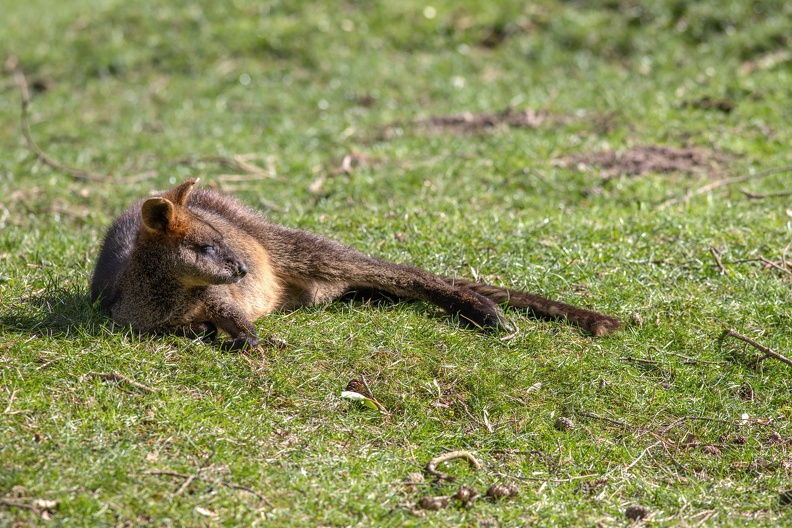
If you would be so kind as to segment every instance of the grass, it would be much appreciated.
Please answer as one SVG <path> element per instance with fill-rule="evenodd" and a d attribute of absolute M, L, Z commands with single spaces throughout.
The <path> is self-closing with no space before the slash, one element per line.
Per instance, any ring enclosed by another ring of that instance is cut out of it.
<path fill-rule="evenodd" d="M 789 5 L 783 2 L 508 2 L 361 3 L 355 2 L 144 2 L 32 0 L 5 6 L 0 41 L 33 86 L 30 122 L 33 135 L 48 155 L 67 165 L 109 176 L 99 183 L 81 181 L 41 163 L 26 145 L 19 128 L 20 96 L 7 59 L 0 85 L 0 366 L 0 525 L 117 525 L 422 526 L 624 525 L 628 505 L 646 506 L 653 526 L 779 526 L 792 520 L 778 493 L 792 486 L 790 368 L 720 334 L 730 327 L 787 356 L 792 348 L 789 274 L 765 267 L 759 258 L 780 262 L 792 232 L 787 196 L 750 200 L 739 189 L 763 194 L 788 191 L 789 172 L 728 186 L 665 207 L 660 204 L 718 179 L 791 165 Z M 224 354 L 214 344 L 179 338 L 148 338 L 114 326 L 86 298 L 91 273 L 106 225 L 133 200 L 195 175 L 259 208 L 276 222 L 325 234 L 368 252 L 445 274 L 474 275 L 611 313 L 630 323 L 622 333 L 595 340 L 560 322 L 538 322 L 516 311 L 508 314 L 521 330 L 512 339 L 461 329 L 432 307 L 411 303 L 376 305 L 346 302 L 271 316 L 256 325 L 272 341 L 251 355 Z M 655 173 L 602 180 L 595 165 L 581 170 L 556 163 L 569 155 L 644 146 L 703 147 L 732 156 L 712 173 Z M 548 119 L 535 129 L 501 126 L 470 132 L 421 128 L 413 121 L 464 112 L 497 114 L 507 108 L 545 110 Z M 517 484 L 519 497 L 420 513 L 413 506 L 424 495 L 452 495 L 462 483 L 482 491 L 497 482 Z M 456 482 L 405 487 L 403 480 L 437 455 L 456 448 L 471 451 L 485 466 L 477 471 L 454 461 L 441 468 L 457 476 Z M 339 398 L 348 381 L 363 374 L 389 416 Z M 256 176 L 211 160 L 249 154 L 266 176 Z M 95 372 L 115 372 L 156 392 L 96 378 Z M 572 418 L 573 430 L 556 430 L 557 417 Z M 717 249 L 728 274 L 717 268 L 709 247 Z"/>

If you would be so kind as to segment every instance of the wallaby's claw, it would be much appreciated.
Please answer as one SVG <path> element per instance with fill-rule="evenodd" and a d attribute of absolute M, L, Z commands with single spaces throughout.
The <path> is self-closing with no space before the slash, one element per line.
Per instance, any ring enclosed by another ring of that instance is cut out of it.
<path fill-rule="evenodd" d="M 245 335 L 243 334 L 233 339 L 225 341 L 222 345 L 222 349 L 230 351 L 236 351 L 251 350 L 257 347 L 259 343 L 258 337 Z"/>

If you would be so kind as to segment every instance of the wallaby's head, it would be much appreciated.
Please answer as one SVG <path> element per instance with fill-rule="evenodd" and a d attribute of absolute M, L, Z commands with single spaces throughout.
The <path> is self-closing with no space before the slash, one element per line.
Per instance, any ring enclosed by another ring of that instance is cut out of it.
<path fill-rule="evenodd" d="M 141 206 L 141 230 L 139 243 L 155 254 L 158 265 L 165 267 L 168 273 L 188 287 L 236 283 L 246 275 L 248 270 L 246 265 L 225 241 L 222 233 L 187 207 L 187 200 L 198 179 L 189 179 L 162 196 L 146 199 Z"/>

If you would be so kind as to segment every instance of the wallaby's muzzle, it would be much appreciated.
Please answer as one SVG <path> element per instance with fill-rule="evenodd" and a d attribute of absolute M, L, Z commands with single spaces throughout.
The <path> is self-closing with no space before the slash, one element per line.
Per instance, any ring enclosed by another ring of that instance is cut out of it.
<path fill-rule="evenodd" d="M 236 262 L 232 262 L 232 265 L 235 265 L 235 271 L 234 275 L 240 279 L 247 275 L 248 271 L 248 268 L 244 262 L 238 261 Z"/>

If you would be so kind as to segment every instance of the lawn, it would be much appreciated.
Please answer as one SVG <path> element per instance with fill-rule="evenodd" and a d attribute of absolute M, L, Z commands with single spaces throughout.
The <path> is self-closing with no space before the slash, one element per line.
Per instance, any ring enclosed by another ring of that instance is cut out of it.
<path fill-rule="evenodd" d="M 0 525 L 129 526 L 625 526 L 633 516 L 652 526 L 780 526 L 792 521 L 792 428 L 792 366 L 725 332 L 730 329 L 783 356 L 792 357 L 790 286 L 792 278 L 792 103 L 792 7 L 788 2 L 486 1 L 327 2 L 30 0 L 4 5 L 0 36 L 0 421 Z M 429 304 L 348 301 L 273 315 L 256 323 L 264 344 L 252 351 L 232 354 L 203 339 L 142 336 L 114 324 L 88 299 L 88 285 L 105 229 L 133 201 L 198 176 L 202 185 L 233 194 L 281 224 L 317 232 L 389 260 L 541 294 L 617 316 L 625 323 L 622 332 L 596 339 L 561 321 L 538 321 L 515 309 L 506 312 L 517 331 L 489 333 L 466 329 Z M 459 459 L 439 464 L 455 480 L 438 480 L 424 468 L 430 460 L 451 451 L 466 451 L 481 467 Z M 383 410 L 341 397 L 351 379 L 366 385 Z M 479 498 L 428 510 L 426 497 L 451 497 L 463 486 L 476 489 Z M 507 486 L 515 495 L 495 499 L 484 494 L 493 485 Z"/>

